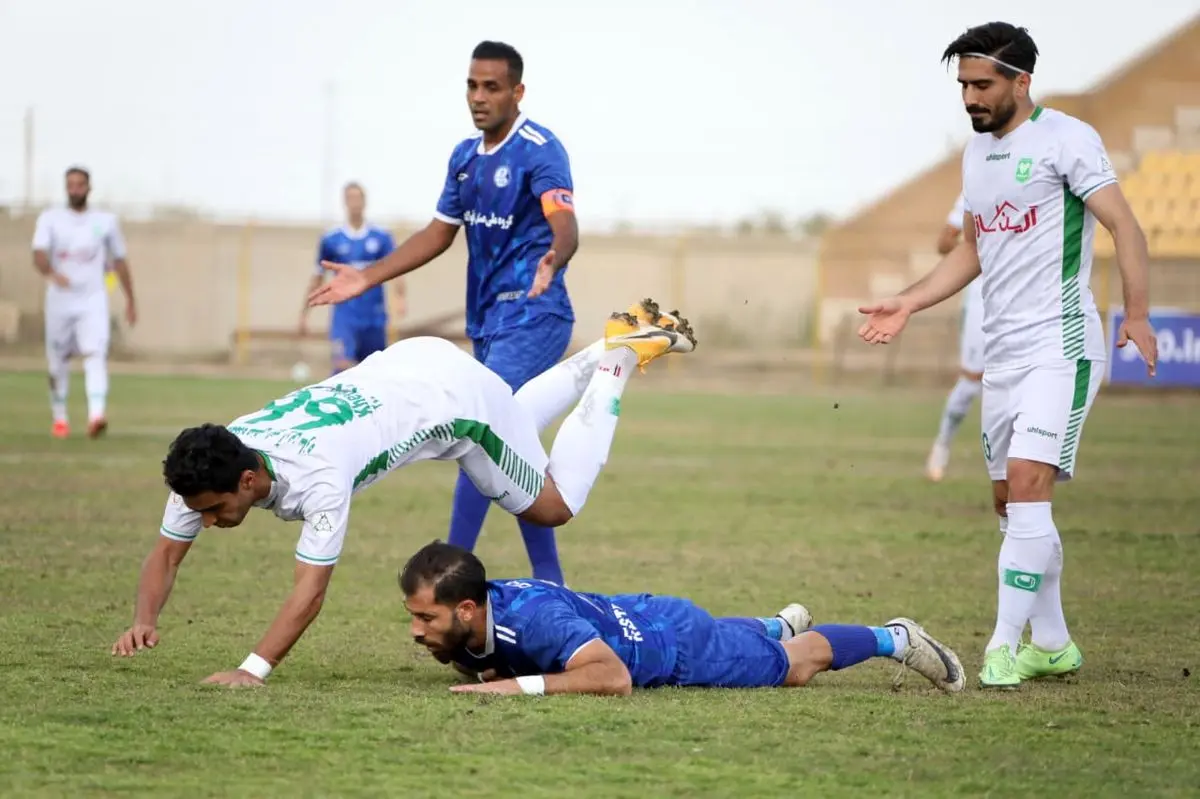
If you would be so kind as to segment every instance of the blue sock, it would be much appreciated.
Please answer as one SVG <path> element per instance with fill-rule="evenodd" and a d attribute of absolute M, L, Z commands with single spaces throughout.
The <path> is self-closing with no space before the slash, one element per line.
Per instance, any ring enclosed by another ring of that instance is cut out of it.
<path fill-rule="evenodd" d="M 814 626 L 812 630 L 822 635 L 829 643 L 833 654 L 831 667 L 834 671 L 846 668 L 883 654 L 880 650 L 883 645 L 883 639 L 876 634 L 876 628 L 858 625 L 825 624 Z M 887 636 L 888 656 L 893 646 L 891 634 L 883 630 Z"/>
<path fill-rule="evenodd" d="M 479 491 L 464 472 L 460 470 L 454 493 L 448 539 L 449 544 L 471 551 L 475 548 L 482 526 L 490 505 L 490 500 Z"/>
<path fill-rule="evenodd" d="M 557 550 L 555 532 L 553 528 L 539 526 L 519 519 L 518 522 L 532 569 L 532 575 L 535 579 L 546 580 L 561 585 L 565 584 Z"/>

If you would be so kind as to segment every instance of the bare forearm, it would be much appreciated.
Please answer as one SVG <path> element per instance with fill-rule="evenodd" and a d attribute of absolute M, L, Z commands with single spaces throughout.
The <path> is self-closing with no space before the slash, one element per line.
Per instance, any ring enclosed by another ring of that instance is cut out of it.
<path fill-rule="evenodd" d="M 156 626 L 158 618 L 168 599 L 179 568 L 179 563 L 172 563 L 165 553 L 156 548 L 145 560 L 140 576 L 135 607 L 134 623 L 152 626 Z"/>
<path fill-rule="evenodd" d="M 981 273 L 974 242 L 963 241 L 947 254 L 931 272 L 901 293 L 913 306 L 915 312 L 934 306 L 959 292 Z"/>
<path fill-rule="evenodd" d="M 453 241 L 453 235 L 446 235 L 435 228 L 427 226 L 411 236 L 392 252 L 382 259 L 362 271 L 372 286 L 378 285 L 411 272 L 430 262 L 449 248 Z"/>
<path fill-rule="evenodd" d="M 49 258 L 48 253 L 44 251 L 39 250 L 34 252 L 34 264 L 35 268 L 41 275 L 46 276 L 50 274 L 52 270 Z"/>
<path fill-rule="evenodd" d="M 568 263 L 578 250 L 579 238 L 577 228 L 573 224 L 555 229 L 551 246 L 555 254 L 554 265 L 555 269 L 561 269 Z"/>
<path fill-rule="evenodd" d="M 1136 223 L 1118 228 L 1114 234 L 1116 257 L 1122 281 L 1125 318 L 1148 319 L 1150 309 L 1148 267 L 1149 260 L 1147 243 L 1143 232 Z"/>
<path fill-rule="evenodd" d="M 282 607 L 266 633 L 255 647 L 254 652 L 275 667 L 279 664 L 319 614 L 322 605 L 323 595 L 314 596 L 305 592 L 293 591 Z"/>
<path fill-rule="evenodd" d="M 114 261 L 114 270 L 117 276 L 128 304 L 133 305 L 135 301 L 131 272 L 129 268 L 128 263 L 125 259 L 118 259 Z"/>
<path fill-rule="evenodd" d="M 629 696 L 632 692 L 632 684 L 629 672 L 623 667 L 618 668 L 606 663 L 592 663 L 562 672 L 542 675 L 545 685 L 544 694 L 582 694 L 612 696 Z M 514 692 L 520 693 L 518 681 L 514 679 L 505 681 L 518 689 Z"/>

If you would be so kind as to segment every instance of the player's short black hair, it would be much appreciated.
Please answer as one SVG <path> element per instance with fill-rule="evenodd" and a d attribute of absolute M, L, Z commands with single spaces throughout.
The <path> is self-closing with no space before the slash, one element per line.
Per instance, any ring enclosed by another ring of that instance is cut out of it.
<path fill-rule="evenodd" d="M 519 52 L 512 46 L 504 42 L 485 40 L 477 45 L 472 54 L 472 60 L 499 60 L 507 63 L 510 80 L 513 86 L 521 83 L 523 76 L 523 59 Z"/>
<path fill-rule="evenodd" d="M 90 173 L 85 168 L 78 166 L 71 166 L 64 172 L 64 178 L 76 174 L 83 176 L 86 181 L 90 183 Z"/>
<path fill-rule="evenodd" d="M 434 593 L 434 602 L 443 605 L 452 606 L 469 599 L 482 606 L 487 600 L 487 579 L 484 564 L 469 550 L 436 540 L 418 550 L 409 560 L 399 574 L 399 585 L 405 596 L 412 596 L 422 585 L 432 584 Z"/>
<path fill-rule="evenodd" d="M 236 491 L 242 473 L 247 470 L 256 470 L 259 464 L 256 454 L 224 426 L 207 423 L 183 430 L 170 445 L 163 466 L 164 481 L 171 490 L 184 498 L 208 491 L 227 493 Z"/>
<path fill-rule="evenodd" d="M 1004 22 L 990 22 L 969 29 L 948 45 L 940 59 L 947 64 L 954 58 L 961 58 L 973 53 L 988 55 L 1033 75 L 1039 51 L 1027 29 Z M 1016 78 L 1018 73 L 1001 65 L 995 64 L 997 71 L 1009 80 Z"/>
<path fill-rule="evenodd" d="M 365 196 L 365 190 L 361 184 L 357 181 L 348 181 L 343 187 L 343 194 L 352 189 L 356 189 Z"/>

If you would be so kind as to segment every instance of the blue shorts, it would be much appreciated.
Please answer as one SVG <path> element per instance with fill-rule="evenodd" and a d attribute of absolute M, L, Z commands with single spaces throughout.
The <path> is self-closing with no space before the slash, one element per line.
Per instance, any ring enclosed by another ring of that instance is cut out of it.
<path fill-rule="evenodd" d="M 331 355 L 334 362 L 361 362 L 374 353 L 387 349 L 387 332 L 386 325 L 367 325 L 339 319 L 335 316 L 330 326 Z"/>
<path fill-rule="evenodd" d="M 473 340 L 475 358 L 501 377 L 514 392 L 530 380 L 557 364 L 569 348 L 574 322 L 550 315 L 545 315 L 534 318 L 522 326 L 499 331 L 489 337 Z"/>
<path fill-rule="evenodd" d="M 716 618 L 689 600 L 672 598 L 665 610 L 674 623 L 677 654 L 674 671 L 668 684 L 677 686 L 736 688 L 776 687 L 784 684 L 789 671 L 789 661 L 784 645 L 745 624 Z"/>

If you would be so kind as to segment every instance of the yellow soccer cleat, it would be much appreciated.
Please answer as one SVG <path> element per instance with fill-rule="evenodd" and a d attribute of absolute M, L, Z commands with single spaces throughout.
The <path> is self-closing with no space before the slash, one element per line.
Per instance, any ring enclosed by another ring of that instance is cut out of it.
<path fill-rule="evenodd" d="M 649 297 L 639 302 L 631 305 L 627 312 L 636 318 L 640 324 L 661 327 L 672 325 L 680 327 L 682 318 L 679 311 L 664 312 L 660 310 L 660 305 Z M 686 326 L 687 322 L 684 318 L 681 325 Z"/>
<path fill-rule="evenodd" d="M 681 353 L 692 352 L 696 343 L 694 334 L 687 320 L 674 315 L 672 321 L 661 324 L 647 324 L 632 313 L 613 313 L 606 324 L 605 333 L 606 350 L 627 347 L 638 355 L 638 369 L 644 373 L 646 365 L 655 359 L 672 352 Z"/>

